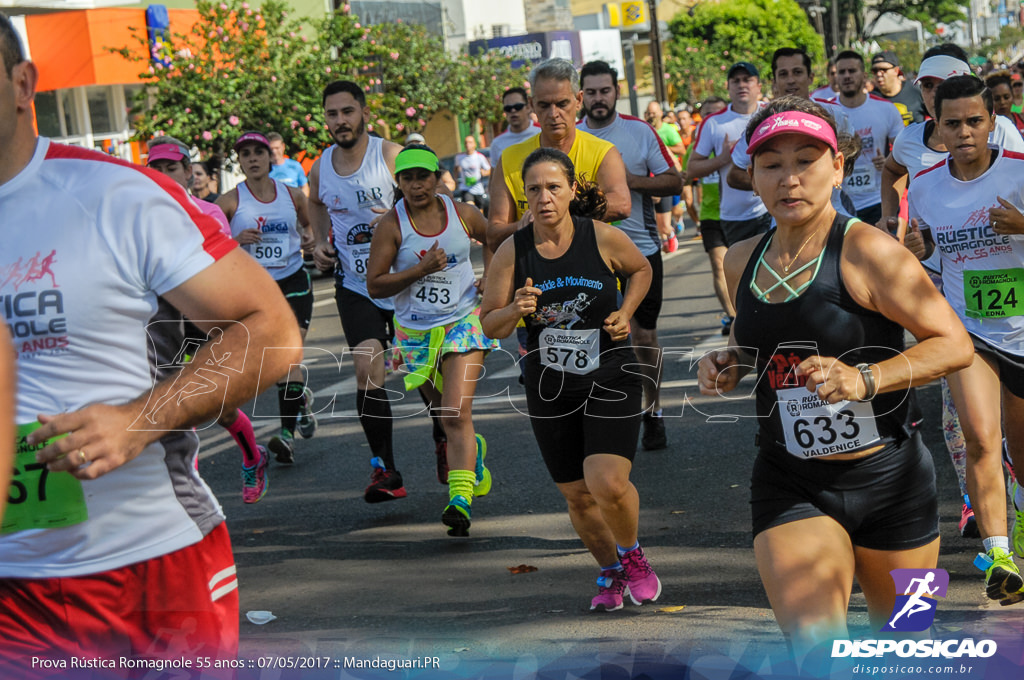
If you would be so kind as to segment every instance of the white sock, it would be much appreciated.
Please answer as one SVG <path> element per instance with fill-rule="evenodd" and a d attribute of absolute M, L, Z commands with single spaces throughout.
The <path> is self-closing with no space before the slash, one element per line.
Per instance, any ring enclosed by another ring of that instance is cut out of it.
<path fill-rule="evenodd" d="M 1009 542 L 1007 536 L 992 536 L 987 538 L 983 539 L 983 545 L 986 552 L 990 551 L 996 547 L 1000 548 L 1005 552 L 1009 552 Z"/>

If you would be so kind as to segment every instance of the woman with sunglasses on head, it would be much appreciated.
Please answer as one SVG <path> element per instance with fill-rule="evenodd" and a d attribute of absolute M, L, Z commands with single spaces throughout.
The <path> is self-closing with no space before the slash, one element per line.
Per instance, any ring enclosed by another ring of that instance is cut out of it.
<path fill-rule="evenodd" d="M 754 115 L 747 128 L 751 182 L 778 225 L 770 233 L 735 244 L 725 257 L 726 276 L 738 312 L 728 349 L 708 353 L 699 363 L 700 392 L 713 396 L 730 391 L 751 368 L 759 371 L 756 392 L 759 449 L 751 480 L 754 547 L 759 571 L 777 620 L 794 652 L 801 655 L 820 642 L 847 637 L 847 611 L 854 577 L 863 590 L 872 624 L 878 629 L 886 624 L 897 595 L 889 571 L 898 568 L 935 568 L 938 555 L 938 518 L 932 459 L 910 421 L 914 398 L 912 388 L 970 364 L 970 342 L 955 314 L 903 246 L 873 226 L 837 214 L 830 201 L 833 187 L 842 183 L 844 156 L 838 151 L 834 119 L 821 105 L 794 97 L 779 98 Z M 916 346 L 904 348 L 904 328 L 916 336 Z"/>
<path fill-rule="evenodd" d="M 471 239 L 486 241 L 486 220 L 477 208 L 467 203 L 456 203 L 439 189 L 441 174 L 436 154 L 425 145 L 411 144 L 399 152 L 394 166 L 399 198 L 392 210 L 383 216 L 374 233 L 367 268 L 367 288 L 372 298 L 392 298 L 395 306 L 395 343 L 404 360 L 406 389 L 419 388 L 442 423 L 447 440 L 449 500 L 441 516 L 450 536 L 469 536 L 473 497 L 486 495 L 492 486 L 491 473 L 484 465 L 486 442 L 482 435 L 475 433 L 472 418 L 472 401 L 487 352 L 499 348 L 499 343 L 484 336 L 479 319 L 479 290 L 484 279 L 477 283 L 470 258 Z M 491 254 L 484 248 L 485 277 Z M 374 467 L 384 468 L 384 462 L 375 457 Z"/>
<path fill-rule="evenodd" d="M 508 337 L 522 318 L 528 335 L 524 374 L 529 416 L 545 465 L 567 502 L 571 523 L 601 569 L 598 595 L 591 601 L 591 611 L 619 610 L 627 593 L 636 605 L 658 599 L 662 588 L 638 541 L 639 495 L 629 478 L 640 428 L 642 387 L 639 374 L 625 369 L 637 360 L 630 344 L 629 321 L 650 286 L 652 271 L 648 261 L 623 231 L 592 219 L 605 213 L 605 198 L 597 187 L 577 178 L 570 158 L 554 148 L 539 148 L 526 157 L 521 174 L 533 221 L 504 242 L 495 254 L 481 312 L 484 331 L 491 337 Z M 627 283 L 621 294 L 618 288 L 619 279 Z"/>

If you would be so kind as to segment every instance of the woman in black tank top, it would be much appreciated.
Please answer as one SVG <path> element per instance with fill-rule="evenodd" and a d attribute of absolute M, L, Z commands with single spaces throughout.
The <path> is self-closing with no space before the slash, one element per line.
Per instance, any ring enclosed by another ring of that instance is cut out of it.
<path fill-rule="evenodd" d="M 576 182 L 574 166 L 566 155 L 554 149 L 538 149 L 524 161 L 523 177 L 533 223 L 504 242 L 492 260 L 480 316 L 485 334 L 498 338 L 510 336 L 522 318 L 529 334 L 525 376 L 529 414 L 542 456 L 561 493 L 566 498 L 572 523 L 601 568 L 598 594 L 591 602 L 591 610 L 609 611 L 621 608 L 626 588 L 635 604 L 656 600 L 662 587 L 638 543 L 639 497 L 629 478 L 641 419 L 641 385 L 637 375 L 623 370 L 623 365 L 636 360 L 629 342 L 629 320 L 646 293 L 652 279 L 650 264 L 622 231 L 582 215 L 600 216 L 604 211 L 603 198 L 594 186 Z M 627 281 L 623 295 L 618 292 L 617 277 Z"/>
<path fill-rule="evenodd" d="M 896 592 L 889 570 L 896 568 L 934 569 L 938 555 L 937 504 L 930 458 L 910 422 L 913 387 L 970 364 L 970 343 L 952 311 L 907 250 L 882 231 L 865 224 L 838 218 L 829 200 L 833 188 L 843 181 L 843 154 L 837 151 L 835 122 L 821 106 L 795 97 L 781 97 L 754 115 L 747 129 L 753 185 L 779 226 L 767 234 L 734 245 L 725 258 L 726 275 L 737 312 L 728 349 L 707 354 L 698 365 L 701 393 L 714 396 L 731 390 L 755 366 L 760 449 L 751 481 L 755 552 L 759 571 L 780 627 L 798 656 L 825 640 L 847 637 L 846 612 L 855 573 L 863 590 L 874 630 L 907 615 L 893 610 Z M 903 349 L 904 327 L 918 339 L 914 348 Z"/>

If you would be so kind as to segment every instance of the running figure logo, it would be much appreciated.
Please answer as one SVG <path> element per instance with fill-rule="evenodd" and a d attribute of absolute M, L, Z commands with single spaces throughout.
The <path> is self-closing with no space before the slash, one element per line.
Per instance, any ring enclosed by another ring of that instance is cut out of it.
<path fill-rule="evenodd" d="M 937 605 L 935 597 L 946 597 L 949 581 L 949 574 L 943 569 L 897 569 L 890 572 L 895 584 L 897 595 L 891 618 L 881 631 L 919 632 L 926 630 L 933 624 Z"/>

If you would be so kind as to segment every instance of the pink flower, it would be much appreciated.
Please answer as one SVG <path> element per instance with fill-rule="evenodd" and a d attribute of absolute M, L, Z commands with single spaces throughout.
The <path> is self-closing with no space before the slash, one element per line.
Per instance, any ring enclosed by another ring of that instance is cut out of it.
<path fill-rule="evenodd" d="M 376 40 L 371 40 L 370 43 L 372 45 L 376 45 Z"/>
<path fill-rule="evenodd" d="M 724 50 L 726 51 L 723 51 L 723 56 L 727 56 L 729 55 L 729 51 L 728 50 Z"/>
<path fill-rule="evenodd" d="M 271 76 L 271 81 L 273 82 L 277 82 L 277 77 L 274 75 Z"/>
<path fill-rule="evenodd" d="M 406 103 L 407 99 L 404 97 L 400 97 L 400 103 Z"/>
<path fill-rule="evenodd" d="M 416 109 L 410 106 L 405 111 L 406 115 L 411 118 L 411 117 L 415 116 L 416 112 Z"/>
<path fill-rule="evenodd" d="M 398 52 L 392 52 L 388 55 L 394 60 L 398 60 L 400 55 Z"/>
<path fill-rule="evenodd" d="M 228 8 L 228 6 L 224 3 L 220 3 L 219 8 L 222 10 L 226 11 Z"/>
<path fill-rule="evenodd" d="M 240 6 L 244 9 L 249 9 L 250 6 L 249 5 L 247 2 L 243 2 Z"/>
<path fill-rule="evenodd" d="M 401 131 L 405 129 L 405 127 L 403 123 L 400 123 L 396 124 L 396 129 L 399 131 Z"/>
<path fill-rule="evenodd" d="M 420 118 L 417 122 L 421 127 L 425 125 L 426 123 L 424 119 Z"/>
<path fill-rule="evenodd" d="M 228 120 L 229 123 L 233 126 L 238 126 L 240 122 L 240 120 L 237 116 L 233 115 L 231 115 Z"/>
<path fill-rule="evenodd" d="M 294 129 L 300 126 L 300 123 L 296 120 L 292 120 L 290 124 L 291 128 Z"/>
<path fill-rule="evenodd" d="M 424 107 L 424 105 L 419 103 L 418 108 L 422 110 Z"/>
<path fill-rule="evenodd" d="M 342 6 L 342 12 L 346 14 L 350 12 L 350 5 L 347 3 Z"/>
<path fill-rule="evenodd" d="M 361 28 L 361 24 L 358 22 L 357 21 L 354 25 L 355 28 Z"/>
<path fill-rule="evenodd" d="M 246 9 L 245 14 L 247 16 L 252 16 L 253 13 L 251 9 Z"/>
<path fill-rule="evenodd" d="M 305 117 L 306 122 L 311 120 L 311 114 L 307 114 Z"/>
<path fill-rule="evenodd" d="M 332 72 L 332 68 L 329 66 L 328 65 L 325 69 L 325 72 L 329 74 Z"/>
<path fill-rule="evenodd" d="M 227 102 L 223 99 L 222 99 L 218 102 L 222 105 L 225 105 L 226 103 Z"/>
<path fill-rule="evenodd" d="M 190 108 L 186 108 L 185 111 L 186 114 L 191 113 L 191 109 Z"/>
<path fill-rule="evenodd" d="M 213 134 L 209 131 L 204 131 L 202 134 L 202 138 L 206 141 L 211 141 L 213 138 Z"/>
<path fill-rule="evenodd" d="M 167 121 L 168 126 L 169 125 L 173 125 L 174 123 L 173 119 L 171 119 Z"/>
<path fill-rule="evenodd" d="M 255 15 L 255 20 L 258 22 L 262 21 L 262 17 L 260 14 L 256 14 L 258 15 Z"/>
<path fill-rule="evenodd" d="M 497 80 L 497 76 L 496 75 L 492 75 L 491 78 L 492 81 L 496 81 Z"/>
<path fill-rule="evenodd" d="M 240 25 L 241 30 L 244 31 L 248 31 L 249 29 L 249 24 L 243 21 Z"/>

